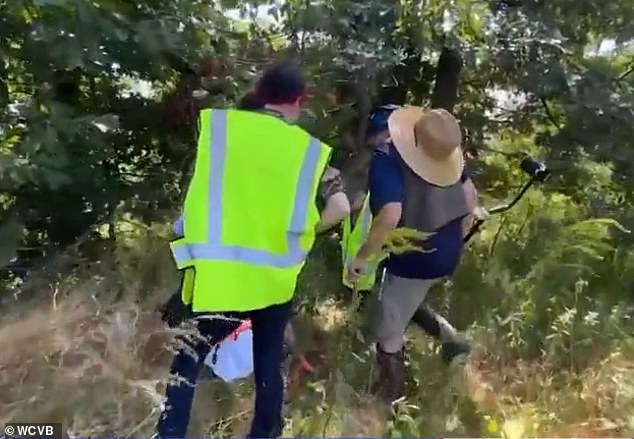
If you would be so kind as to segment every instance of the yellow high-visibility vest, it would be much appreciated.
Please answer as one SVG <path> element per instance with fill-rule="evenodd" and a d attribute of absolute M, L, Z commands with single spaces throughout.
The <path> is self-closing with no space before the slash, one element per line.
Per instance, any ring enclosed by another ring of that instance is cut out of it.
<path fill-rule="evenodd" d="M 383 258 L 379 255 L 368 261 L 365 274 L 358 279 L 354 286 L 347 277 L 347 266 L 353 261 L 361 247 L 365 242 L 372 224 L 372 215 L 369 203 L 369 193 L 365 198 L 364 202 L 355 222 L 353 226 L 351 214 L 343 222 L 343 229 L 341 245 L 343 266 L 342 283 L 347 287 L 352 289 L 355 288 L 359 291 L 369 291 L 374 287 L 376 280 L 376 271 Z"/>
<path fill-rule="evenodd" d="M 201 111 L 197 154 L 194 173 L 186 195 L 183 214 L 183 237 L 172 242 L 171 249 L 178 268 L 189 273 L 190 288 L 183 288 L 183 303 L 192 304 L 193 312 L 222 311 L 249 311 L 287 302 L 293 297 L 297 278 L 315 239 L 315 227 L 319 220 L 316 199 L 320 181 L 332 149 L 302 129 L 270 115 L 244 111 L 209 109 Z"/>

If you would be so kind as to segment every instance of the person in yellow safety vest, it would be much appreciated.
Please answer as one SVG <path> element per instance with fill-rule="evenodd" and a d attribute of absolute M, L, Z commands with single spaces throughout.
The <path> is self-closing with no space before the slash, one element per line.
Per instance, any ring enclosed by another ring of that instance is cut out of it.
<path fill-rule="evenodd" d="M 347 254 L 347 282 L 354 285 L 376 269 L 376 257 L 381 254 L 389 234 L 398 226 L 429 234 L 429 239 L 417 243 L 424 251 L 408 251 L 401 254 L 390 254 L 381 264 L 383 269 L 381 286 L 377 294 L 370 296 L 368 329 L 371 337 L 377 339 L 377 357 L 379 377 L 374 390 L 387 400 L 392 401 L 403 395 L 406 377 L 403 350 L 403 339 L 405 331 L 414 314 L 422 313 L 425 330 L 443 343 L 443 349 L 454 356 L 469 353 L 470 348 L 447 321 L 424 304 L 426 296 L 432 286 L 453 273 L 459 262 L 463 247 L 464 228 L 471 220 L 477 200 L 475 187 L 464 170 L 464 160 L 460 146 L 461 132 L 458 122 L 449 112 L 440 109 L 424 110 L 418 107 L 403 107 L 387 106 L 373 110 L 369 124 L 369 141 L 376 147 L 370 167 L 369 178 L 369 196 L 359 217 L 369 216 L 372 221 L 357 221 L 360 232 L 353 231 L 350 235 L 364 241 L 350 244 L 350 248 L 343 251 Z"/>
<path fill-rule="evenodd" d="M 353 261 L 364 242 L 369 232 L 372 221 L 372 216 L 369 203 L 370 197 L 366 195 L 360 210 L 355 219 L 351 213 L 344 220 L 342 226 L 342 232 L 341 249 L 343 268 L 348 267 Z M 369 261 L 364 272 L 353 282 L 348 275 L 345 269 L 342 272 L 342 284 L 349 289 L 366 293 L 371 291 L 374 287 L 376 282 L 377 270 L 381 261 L 380 257 L 376 257 L 371 261 Z"/>
<path fill-rule="evenodd" d="M 264 72 L 255 89 L 255 95 L 261 104 L 261 111 L 207 109 L 200 112 L 200 130 L 194 173 L 187 192 L 182 216 L 175 228 L 180 236 L 170 245 L 177 267 L 184 272 L 183 303 L 190 307 L 199 334 L 181 339 L 184 345 L 175 356 L 170 371 L 172 375 L 158 422 L 156 436 L 162 438 L 182 438 L 186 435 L 198 373 L 209 350 L 248 318 L 252 324 L 255 391 L 255 407 L 249 438 L 276 438 L 282 434 L 283 379 L 281 375 L 284 333 L 290 317 L 297 278 L 318 233 L 336 225 L 349 213 L 350 208 L 337 171 L 328 167 L 331 148 L 294 124 L 299 117 L 306 93 L 306 83 L 296 65 L 282 62 Z M 325 206 L 320 216 L 317 202 Z"/>

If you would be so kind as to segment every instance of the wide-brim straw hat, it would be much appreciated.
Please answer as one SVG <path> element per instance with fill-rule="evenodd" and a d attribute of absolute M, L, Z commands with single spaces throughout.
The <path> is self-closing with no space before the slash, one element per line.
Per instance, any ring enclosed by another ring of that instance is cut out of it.
<path fill-rule="evenodd" d="M 388 120 L 389 133 L 393 144 L 406 165 L 416 174 L 424 180 L 434 185 L 444 187 L 450 186 L 460 181 L 464 168 L 464 158 L 461 146 L 462 136 L 459 123 L 453 115 L 444 109 L 436 109 L 426 110 L 420 107 L 409 106 L 393 111 Z"/>

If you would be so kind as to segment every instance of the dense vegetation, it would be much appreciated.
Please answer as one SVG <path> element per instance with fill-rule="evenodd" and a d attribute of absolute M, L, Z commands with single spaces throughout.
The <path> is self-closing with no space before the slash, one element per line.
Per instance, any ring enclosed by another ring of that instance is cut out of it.
<path fill-rule="evenodd" d="M 369 153 L 362 140 L 369 108 L 376 103 L 411 103 L 451 108 L 465 127 L 465 147 L 485 207 L 512 195 L 525 178 L 518 166 L 517 153 L 526 152 L 550 165 L 553 177 L 527 195 L 517 207 L 504 216 L 492 218 L 472 244 L 458 275 L 444 289 L 443 300 L 451 318 L 463 329 L 471 326 L 487 349 L 488 366 L 495 371 L 527 362 L 532 385 L 518 375 L 508 379 L 525 383 L 525 393 L 511 391 L 495 410 L 475 410 L 484 424 L 467 422 L 449 403 L 436 420 L 424 408 L 437 403 L 427 393 L 435 376 L 422 343 L 412 354 L 413 371 L 431 378 L 412 383 L 412 400 L 420 409 L 405 408 L 392 432 L 418 435 L 427 433 L 498 434 L 498 421 L 517 415 L 508 411 L 521 406 L 524 427 L 537 435 L 569 423 L 590 426 L 597 432 L 634 432 L 633 350 L 634 258 L 630 229 L 634 229 L 634 4 L 627 0 L 489 0 L 430 0 L 412 1 L 346 0 L 254 2 L 185 0 L 128 2 L 121 0 L 0 0 L 0 262 L 4 307 L 14 296 L 25 300 L 49 290 L 28 281 L 44 277 L 46 286 L 79 269 L 90 272 L 97 260 L 112 267 L 107 290 L 119 299 L 132 292 L 145 298 L 159 286 L 173 285 L 174 273 L 156 268 L 167 264 L 167 224 L 173 219 L 192 165 L 196 107 L 232 105 L 248 88 L 260 68 L 273 60 L 288 56 L 301 61 L 312 83 L 310 104 L 302 124 L 336 148 L 335 162 L 344 172 L 353 202 L 363 191 Z M 326 239 L 318 248 L 305 275 L 300 297 L 309 310 L 319 308 L 337 288 L 336 246 Z M 321 433 L 324 420 L 339 416 L 340 425 L 348 425 L 324 393 L 325 408 L 316 424 L 300 419 L 304 414 L 295 405 L 294 432 Z M 592 400 L 582 378 L 595 370 L 617 380 L 615 387 L 597 387 Z M 620 371 L 605 372 L 599 367 L 609 359 L 629 357 Z M 336 378 L 356 376 L 346 356 Z M 548 397 L 534 394 L 530 387 L 553 387 Z M 71 249 L 82 258 L 59 259 Z M 344 397 L 340 386 L 334 385 L 337 402 Z"/>

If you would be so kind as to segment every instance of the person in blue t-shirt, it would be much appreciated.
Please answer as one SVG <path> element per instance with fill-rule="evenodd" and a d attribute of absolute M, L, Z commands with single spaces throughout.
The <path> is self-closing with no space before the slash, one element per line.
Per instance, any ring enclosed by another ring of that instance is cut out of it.
<path fill-rule="evenodd" d="M 369 193 L 373 222 L 365 242 L 348 268 L 348 275 L 353 281 L 363 273 L 370 257 L 382 249 L 390 232 L 399 226 L 434 234 L 422 243 L 423 250 L 389 255 L 383 266 L 385 273 L 380 290 L 370 308 L 369 330 L 377 340 L 377 358 L 380 376 L 375 390 L 391 401 L 403 395 L 406 375 L 403 353 L 403 336 L 410 321 L 416 312 L 427 332 L 443 342 L 443 357 L 469 353 L 469 345 L 460 339 L 456 330 L 444 319 L 423 303 L 431 287 L 454 272 L 459 263 L 463 247 L 463 238 L 469 226 L 477 197 L 474 185 L 464 170 L 464 160 L 461 148 L 461 130 L 455 118 L 445 110 L 424 110 L 418 107 L 382 106 L 372 112 L 368 130 L 369 143 L 375 147 L 369 174 Z"/>

